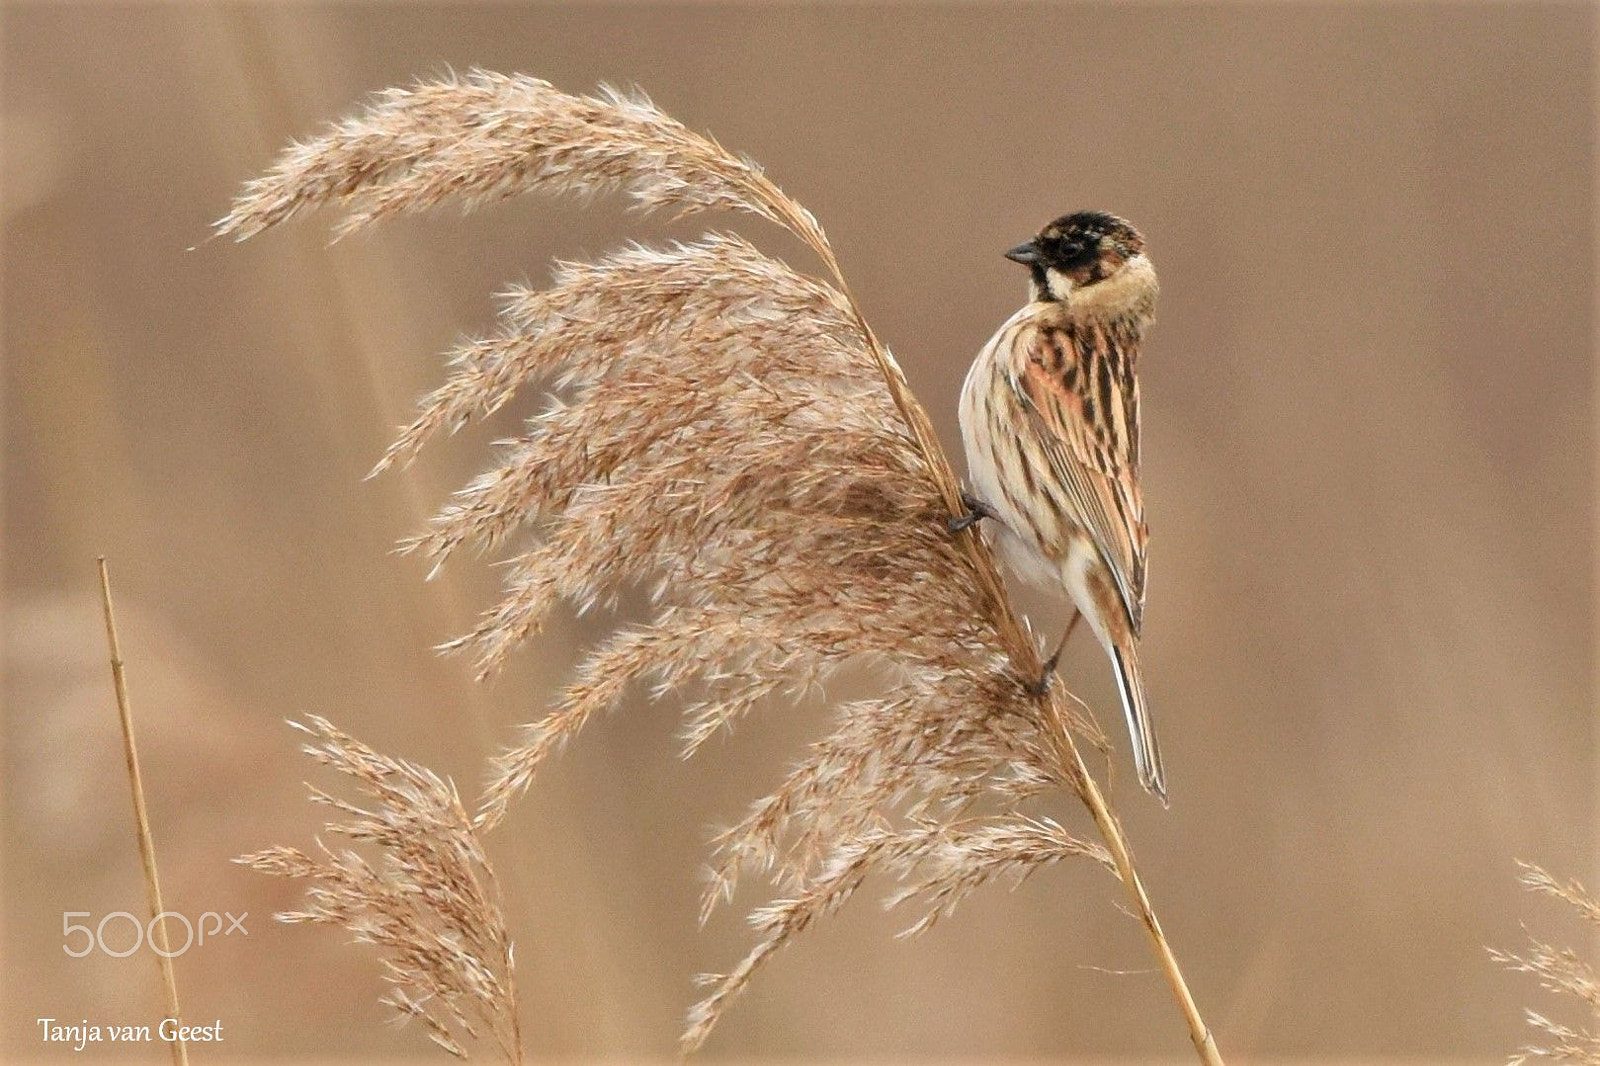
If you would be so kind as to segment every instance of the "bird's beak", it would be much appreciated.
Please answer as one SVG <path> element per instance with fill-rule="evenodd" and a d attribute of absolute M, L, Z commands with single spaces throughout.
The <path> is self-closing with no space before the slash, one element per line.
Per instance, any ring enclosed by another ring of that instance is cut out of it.
<path fill-rule="evenodd" d="M 1024 265 L 1031 265 L 1038 261 L 1039 255 L 1036 243 L 1032 239 L 1007 250 L 1004 254 L 1005 258 Z"/>

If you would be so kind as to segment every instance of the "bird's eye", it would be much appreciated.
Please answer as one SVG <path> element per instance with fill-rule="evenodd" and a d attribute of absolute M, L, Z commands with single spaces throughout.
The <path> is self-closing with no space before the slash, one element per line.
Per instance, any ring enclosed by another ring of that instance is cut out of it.
<path fill-rule="evenodd" d="M 1084 247 L 1080 242 L 1067 242 L 1059 246 L 1059 255 L 1064 259 L 1072 260 L 1077 258 L 1084 252 Z"/>

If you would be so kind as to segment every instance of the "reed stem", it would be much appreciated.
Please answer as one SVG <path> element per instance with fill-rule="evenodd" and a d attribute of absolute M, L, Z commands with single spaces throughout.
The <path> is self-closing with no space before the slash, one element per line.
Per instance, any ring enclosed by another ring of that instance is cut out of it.
<path fill-rule="evenodd" d="M 181 1017 L 154 849 L 136 744 L 125 671 L 116 625 L 106 558 L 100 555 L 97 559 L 101 595 L 115 696 L 119 714 L 127 772 L 130 781 L 139 847 L 152 922 L 151 945 L 156 951 L 163 989 L 167 1017 L 181 1030 Z M 186 1044 L 180 1036 L 168 1043 L 175 1066 L 188 1066 Z"/>
<path fill-rule="evenodd" d="M 1042 698 L 1049 727 L 1047 731 L 1065 782 L 1085 803 L 1111 855 L 1134 911 L 1147 933 L 1163 975 L 1177 1003 L 1200 1061 L 1207 1066 L 1224 1066 L 1212 1032 L 1205 1023 L 1135 867 L 1126 837 L 1111 807 L 1089 771 L 1068 726 L 1059 686 L 1050 686 Z M 788 222 L 821 257 L 845 297 L 897 407 L 909 427 L 943 501 L 952 516 L 963 513 L 959 481 L 922 405 L 914 398 L 898 366 L 867 323 L 824 234 L 812 219 L 796 217 L 779 207 Z M 1037 648 L 1009 604 L 994 557 L 981 537 L 975 534 L 960 537 L 965 551 L 977 572 L 998 629 L 1011 651 L 1014 665 L 1022 676 L 1037 677 L 1044 669 Z"/>

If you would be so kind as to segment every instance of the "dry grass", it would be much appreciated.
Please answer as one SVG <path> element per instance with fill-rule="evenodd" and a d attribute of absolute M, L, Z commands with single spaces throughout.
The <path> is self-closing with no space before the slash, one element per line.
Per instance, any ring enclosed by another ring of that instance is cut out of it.
<path fill-rule="evenodd" d="M 174 1066 L 188 1066 L 187 1041 L 182 1038 L 182 1019 L 173 964 L 175 953 L 171 950 L 160 880 L 136 740 L 133 715 L 117 626 L 107 561 L 101 555 L 97 561 L 102 610 L 110 659 L 113 687 L 121 729 L 125 767 L 129 779 L 142 867 L 151 919 L 151 946 L 157 958 L 166 1017 L 179 1025 L 179 1039 L 169 1042 L 169 1050 Z"/>
<path fill-rule="evenodd" d="M 561 264 L 551 289 L 507 292 L 498 330 L 456 347 L 449 376 L 377 467 L 408 461 L 429 438 L 492 412 L 531 382 L 549 389 L 547 409 L 407 547 L 441 565 L 457 548 L 518 542 L 503 600 L 453 645 L 491 672 L 562 600 L 583 610 L 647 588 L 652 613 L 591 651 L 547 715 L 497 758 L 473 825 L 453 827 L 464 840 L 497 824 L 549 755 L 566 744 L 595 713 L 619 706 L 634 687 L 686 697 L 685 754 L 759 704 L 809 691 L 846 663 L 875 666 L 879 693 L 836 708 L 833 728 L 769 794 L 719 837 L 705 911 L 732 896 L 741 874 L 764 875 L 777 897 L 752 914 L 758 942 L 691 1011 L 682 1046 L 694 1050 L 763 962 L 812 922 L 837 910 L 875 870 L 902 883 L 891 901 L 922 900 L 918 932 L 976 887 L 998 877 L 1018 878 L 1067 856 L 1089 857 L 1116 871 L 1147 930 L 1202 1060 L 1220 1062 L 1135 873 L 1120 827 L 1086 768 L 1073 735 L 1104 744 L 1086 712 L 1057 685 L 1041 699 L 1026 688 L 1040 670 L 1040 653 L 1008 601 L 986 544 L 973 532 L 951 537 L 944 522 L 960 508 L 958 482 L 922 409 L 850 296 L 822 228 L 753 165 L 672 120 L 640 96 L 571 97 L 534 78 L 479 73 L 382 93 L 366 111 L 285 152 L 270 173 L 248 185 L 216 232 L 242 239 L 319 204 L 339 207 L 338 233 L 454 198 L 473 204 L 527 190 L 629 192 L 643 208 L 743 210 L 789 229 L 817 253 L 832 279 L 808 277 L 728 233 L 661 248 L 631 247 L 591 264 Z M 1065 790 L 1083 800 L 1105 845 L 1083 841 L 1026 809 L 1040 794 Z M 340 871 L 297 858 L 295 871 L 326 878 Z M 363 880 L 339 891 L 343 905 L 377 883 Z"/>
<path fill-rule="evenodd" d="M 376 945 L 382 951 L 384 979 L 395 987 L 384 999 L 404 1018 L 419 1019 L 435 1042 L 456 1056 L 466 1057 L 463 1039 L 489 1038 L 508 1063 L 521 1063 L 512 944 L 506 928 L 498 886 L 476 828 L 452 784 L 420 766 L 379 754 L 314 716 L 304 724 L 292 723 L 311 738 L 301 749 L 314 760 L 345 775 L 363 793 L 367 808 L 311 787 L 312 802 L 335 809 L 344 819 L 327 824 L 327 832 L 378 851 L 375 863 L 351 847 L 333 849 L 319 842 L 316 855 L 282 845 L 235 860 L 260 872 L 310 881 L 305 909 L 276 915 L 281 922 L 328 924 L 346 929 L 358 942 Z"/>
<path fill-rule="evenodd" d="M 1493 957 L 1514 971 L 1532 974 L 1545 990 L 1578 1000 L 1600 1022 L 1600 975 L 1571 949 L 1558 948 L 1532 937 L 1525 954 L 1492 951 Z M 1511 1061 L 1514 1065 L 1538 1059 L 1592 1066 L 1600 1066 L 1600 1032 L 1559 1023 L 1534 1010 L 1527 1010 L 1525 1019 L 1540 1035 L 1540 1042 L 1523 1048 Z M 1600 904 L 1575 880 L 1560 882 L 1538 866 L 1523 863 L 1521 881 L 1529 890 L 1561 900 L 1590 923 L 1600 926 Z"/>

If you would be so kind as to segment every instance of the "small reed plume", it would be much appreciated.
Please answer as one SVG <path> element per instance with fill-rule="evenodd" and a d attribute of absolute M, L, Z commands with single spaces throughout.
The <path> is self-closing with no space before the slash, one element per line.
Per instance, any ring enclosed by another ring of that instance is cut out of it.
<path fill-rule="evenodd" d="M 1204 1062 L 1221 1061 L 1146 898 L 1120 828 L 1077 745 L 1104 742 L 1083 708 L 1057 685 L 1042 697 L 1029 692 L 1042 657 L 1008 600 L 986 543 L 976 533 L 948 534 L 945 520 L 962 509 L 959 481 L 896 362 L 864 321 L 819 223 L 747 160 L 679 124 L 639 95 L 569 96 L 534 78 L 479 72 L 383 93 L 364 111 L 282 154 L 273 169 L 247 186 L 216 232 L 242 239 L 319 204 L 338 208 L 337 234 L 455 198 L 471 205 L 525 191 L 628 193 L 639 206 L 690 214 L 712 208 L 756 215 L 791 231 L 819 257 L 827 276 L 808 276 L 727 232 L 662 247 L 630 246 L 592 263 L 560 263 L 550 288 L 506 292 L 498 329 L 450 352 L 451 371 L 377 467 L 408 462 L 427 441 L 501 408 L 520 387 L 542 384 L 548 404 L 407 548 L 440 566 L 458 547 L 516 545 L 503 599 L 452 645 L 490 673 L 561 604 L 613 606 L 628 589 L 650 591 L 650 614 L 593 648 L 547 714 L 495 760 L 476 823 L 493 828 L 549 755 L 636 688 L 685 699 L 685 755 L 762 703 L 806 693 L 846 663 L 876 667 L 877 692 L 835 708 L 832 730 L 719 840 L 704 909 L 732 896 L 741 874 L 763 875 L 777 897 L 752 914 L 757 943 L 691 1011 L 682 1046 L 694 1050 L 762 963 L 812 923 L 838 909 L 875 870 L 902 882 L 891 901 L 921 900 L 918 932 L 984 882 L 1019 877 L 1071 855 L 1108 865 L 1124 883 Z M 1088 843 L 1024 808 L 1044 793 L 1065 791 L 1084 802 L 1104 843 Z"/>
<path fill-rule="evenodd" d="M 301 749 L 314 760 L 345 775 L 364 796 L 365 807 L 311 786 L 311 801 L 335 809 L 343 819 L 326 824 L 326 832 L 377 850 L 375 862 L 349 846 L 336 849 L 319 842 L 317 855 L 282 845 L 234 860 L 260 872 L 308 881 L 305 909 L 275 915 L 282 922 L 332 925 L 347 930 L 357 942 L 376 945 L 382 953 L 383 978 L 394 987 L 383 999 L 403 1019 L 418 1019 L 436 1044 L 458 1057 L 467 1057 L 463 1040 L 489 1039 L 507 1063 L 522 1063 L 511 940 L 506 927 L 498 885 L 476 828 L 452 784 L 424 768 L 377 753 L 318 717 L 291 724 L 312 738 Z"/>
<path fill-rule="evenodd" d="M 1576 999 L 1600 1023 L 1600 975 L 1571 949 L 1558 948 L 1533 937 L 1525 954 L 1491 951 L 1491 956 L 1512 970 L 1534 975 L 1541 986 L 1548 991 Z M 1589 1066 L 1600 1066 L 1600 1025 L 1595 1029 L 1565 1025 L 1531 1009 L 1524 1012 L 1528 1024 L 1540 1034 L 1540 1042 L 1523 1048 L 1510 1061 L 1515 1066 L 1535 1059 Z M 1574 879 L 1562 883 L 1538 866 L 1521 862 L 1521 882 L 1528 890 L 1560 899 L 1590 923 L 1600 926 L 1600 904 Z"/>

